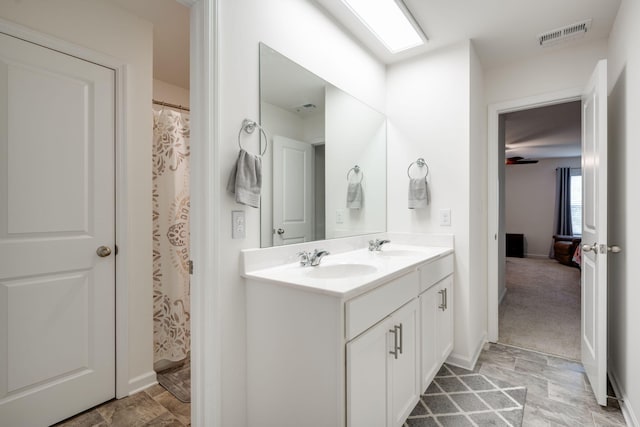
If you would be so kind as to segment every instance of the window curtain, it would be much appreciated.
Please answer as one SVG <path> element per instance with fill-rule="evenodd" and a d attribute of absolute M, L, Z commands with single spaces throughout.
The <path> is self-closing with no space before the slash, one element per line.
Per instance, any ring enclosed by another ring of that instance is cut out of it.
<path fill-rule="evenodd" d="M 573 236 L 571 210 L 571 200 L 570 196 L 571 190 L 571 168 L 567 167 L 556 168 L 556 198 L 553 235 L 566 235 Z M 552 241 L 549 257 L 554 258 L 554 242 Z"/>
<path fill-rule="evenodd" d="M 188 358 L 190 350 L 189 241 L 189 217 L 190 205 L 189 176 L 190 172 L 189 163 L 190 150 L 189 145 L 189 114 L 166 109 L 158 111 L 153 110 L 153 162 L 152 173 L 153 265 L 153 289 L 154 365 L 158 368 L 169 362 L 178 362 Z"/>

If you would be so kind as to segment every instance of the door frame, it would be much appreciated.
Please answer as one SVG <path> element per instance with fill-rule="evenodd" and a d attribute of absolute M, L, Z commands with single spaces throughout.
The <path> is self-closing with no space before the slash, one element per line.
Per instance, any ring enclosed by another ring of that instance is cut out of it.
<path fill-rule="evenodd" d="M 128 241 L 127 218 L 128 207 L 126 182 L 128 181 L 126 148 L 127 144 L 127 138 L 126 109 L 128 70 L 127 64 L 123 61 L 95 51 L 5 20 L 0 18 L 0 31 L 9 35 L 37 45 L 93 63 L 113 70 L 115 75 L 115 166 L 115 239 L 119 256 L 116 257 L 115 292 L 115 359 L 116 363 L 115 396 L 121 398 L 129 395 L 136 384 L 130 384 L 129 374 L 128 327 L 128 278 L 129 270 L 126 256 L 129 249 Z"/>
<path fill-rule="evenodd" d="M 219 0 L 175 0 L 190 8 L 190 64 L 191 152 L 191 258 L 195 266 L 191 278 L 191 357 L 192 387 L 191 420 L 193 426 L 222 427 L 222 302 L 220 280 L 221 250 L 218 237 L 221 229 L 221 213 L 219 207 L 224 196 L 222 179 L 219 174 L 222 169 L 219 152 L 220 141 L 219 50 Z"/>
<path fill-rule="evenodd" d="M 496 343 L 499 337 L 499 300 L 502 296 L 499 292 L 499 281 L 504 280 L 504 275 L 500 276 L 500 263 L 503 257 L 500 253 L 500 243 L 505 237 L 505 231 L 502 222 L 504 214 L 500 207 L 504 198 L 504 183 L 500 181 L 500 168 L 504 168 L 504 165 L 499 165 L 500 154 L 502 149 L 499 139 L 499 118 L 501 114 L 580 100 L 583 88 L 572 88 L 503 102 L 490 104 L 488 108 L 488 178 L 487 185 L 488 207 L 487 241 L 488 265 L 487 277 L 488 281 L 487 316 L 487 340 Z"/>

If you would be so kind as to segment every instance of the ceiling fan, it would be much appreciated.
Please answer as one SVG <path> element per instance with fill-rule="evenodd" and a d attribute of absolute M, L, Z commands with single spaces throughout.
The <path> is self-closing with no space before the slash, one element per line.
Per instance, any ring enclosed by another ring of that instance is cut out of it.
<path fill-rule="evenodd" d="M 508 165 L 529 164 L 539 163 L 538 162 L 538 160 L 526 159 L 522 157 L 516 156 L 512 157 L 509 157 L 505 159 L 505 164 Z"/>

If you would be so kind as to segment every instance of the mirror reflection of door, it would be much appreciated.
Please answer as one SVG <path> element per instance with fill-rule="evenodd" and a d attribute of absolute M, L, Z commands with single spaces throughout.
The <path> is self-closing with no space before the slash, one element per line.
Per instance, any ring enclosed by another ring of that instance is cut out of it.
<path fill-rule="evenodd" d="M 314 147 L 310 144 L 281 136 L 273 136 L 273 221 L 274 229 L 273 242 L 274 246 L 296 243 L 300 243 L 314 240 Z"/>

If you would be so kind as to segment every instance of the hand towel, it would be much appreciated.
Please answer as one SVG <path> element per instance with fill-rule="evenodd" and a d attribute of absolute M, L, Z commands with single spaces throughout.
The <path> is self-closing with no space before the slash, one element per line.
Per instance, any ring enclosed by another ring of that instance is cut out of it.
<path fill-rule="evenodd" d="M 415 179 L 411 178 L 409 183 L 408 198 L 408 208 L 413 209 L 426 208 L 430 202 L 430 198 L 428 185 L 425 178 L 419 178 Z"/>
<path fill-rule="evenodd" d="M 347 200 L 346 207 L 349 209 L 358 209 L 362 208 L 363 196 L 363 191 L 362 186 L 360 182 L 353 183 L 348 183 L 347 196 Z"/>
<path fill-rule="evenodd" d="M 260 208 L 260 203 L 261 183 L 262 179 L 261 172 L 261 157 L 247 152 L 241 148 L 237 160 L 232 170 L 227 185 L 227 191 L 235 195 L 235 202 L 256 208 Z"/>

